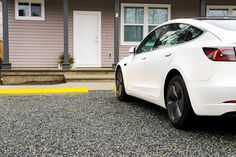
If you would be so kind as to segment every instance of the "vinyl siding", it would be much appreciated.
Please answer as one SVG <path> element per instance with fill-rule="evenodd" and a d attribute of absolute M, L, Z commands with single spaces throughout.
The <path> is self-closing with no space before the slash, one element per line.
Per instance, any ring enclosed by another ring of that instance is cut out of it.
<path fill-rule="evenodd" d="M 3 32 L 2 21 L 2 1 L 0 1 L 0 38 L 1 40 L 3 36 Z"/>
<path fill-rule="evenodd" d="M 14 9 L 15 1 L 11 0 L 9 2 L 9 42 L 10 62 L 12 63 L 12 67 L 57 67 L 58 56 L 63 53 L 63 15 L 62 11 L 63 9 L 62 1 L 54 0 L 45 0 L 45 21 L 39 21 L 15 20 L 15 7 Z"/>
<path fill-rule="evenodd" d="M 199 15 L 199 5 L 200 5 L 198 0 L 179 0 L 175 1 L 171 0 L 134 0 L 122 0 L 122 3 L 136 3 L 153 4 L 170 4 L 171 6 L 171 19 L 181 18 L 188 17 L 198 17 Z M 131 46 L 129 45 L 121 45 L 120 48 L 120 60 L 128 55 L 128 51 Z"/>
<path fill-rule="evenodd" d="M 45 0 L 45 21 L 31 21 L 15 20 L 15 15 L 14 0 L 9 0 L 9 35 L 10 61 L 13 67 L 57 67 L 58 56 L 63 53 L 63 0 Z M 102 19 L 102 30 L 101 34 L 102 42 L 101 40 L 102 48 L 102 67 L 111 67 L 114 59 L 114 0 L 98 0 L 94 1 L 88 0 L 69 0 L 69 52 L 73 55 L 73 11 L 101 11 Z M 171 0 L 121 0 L 121 3 L 135 3 L 158 4 L 171 4 L 171 18 L 195 17 L 199 16 L 199 0 L 179 0 L 175 1 Z M 207 5 L 236 5 L 236 0 L 221 0 L 217 1 L 213 0 L 207 0 Z M 128 55 L 128 50 L 131 46 L 124 45 L 120 45 L 120 60 Z"/>
<path fill-rule="evenodd" d="M 128 0 L 121 0 L 121 3 L 136 3 L 155 4 L 170 4 L 171 6 L 171 19 L 183 18 L 194 17 L 198 17 L 199 15 L 200 2 L 197 0 L 175 0 L 177 1 L 169 0 Z M 236 1 L 234 0 L 206 0 L 206 5 L 236 5 Z M 128 51 L 131 46 L 129 45 L 120 45 L 120 60 L 128 55 Z M 136 46 L 135 44 L 134 46 Z"/>
<path fill-rule="evenodd" d="M 63 53 L 63 5 L 62 0 L 45 0 L 45 21 L 37 21 L 15 20 L 14 5 L 14 0 L 11 0 L 9 4 L 9 37 L 10 61 L 13 67 L 57 67 L 58 56 Z M 109 0 L 97 1 L 93 2 L 86 0 L 69 0 L 69 53 L 73 54 L 73 10 L 88 11 L 101 11 L 102 15 L 102 30 L 101 34 L 102 38 L 102 67 L 111 67 L 113 61 L 113 49 L 114 37 L 113 33 L 114 29 L 113 21 L 113 1 Z M 112 54 L 110 57 L 109 54 Z"/>

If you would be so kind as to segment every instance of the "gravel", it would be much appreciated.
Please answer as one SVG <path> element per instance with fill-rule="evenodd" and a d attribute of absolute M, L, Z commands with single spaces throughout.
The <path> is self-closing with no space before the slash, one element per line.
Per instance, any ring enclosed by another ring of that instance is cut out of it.
<path fill-rule="evenodd" d="M 0 156 L 94 156 L 98 157 L 107 156 L 112 156 L 116 157 L 123 156 L 137 157 L 146 156 L 225 156 L 236 156 L 236 118 L 201 118 L 196 121 L 194 127 L 187 131 L 183 131 L 177 130 L 171 126 L 165 110 L 157 106 L 134 98 L 128 102 L 119 102 L 114 96 L 113 91 L 94 91 L 87 94 L 53 95 L 15 96 L 0 96 Z"/>

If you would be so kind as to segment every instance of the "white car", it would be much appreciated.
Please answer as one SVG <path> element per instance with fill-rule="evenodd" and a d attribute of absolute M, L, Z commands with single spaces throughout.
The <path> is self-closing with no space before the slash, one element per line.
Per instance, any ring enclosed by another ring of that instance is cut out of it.
<path fill-rule="evenodd" d="M 181 129 L 185 129 L 195 115 L 202 116 L 218 116 L 236 113 L 236 20 L 232 18 L 201 18 L 199 19 L 180 19 L 169 21 L 157 27 L 150 33 L 146 37 L 137 48 L 133 47 L 129 50 L 130 55 L 119 62 L 116 68 L 116 88 L 118 99 L 122 101 L 127 99 L 129 95 L 140 98 L 158 105 L 167 109 L 169 117 L 174 127 Z"/>

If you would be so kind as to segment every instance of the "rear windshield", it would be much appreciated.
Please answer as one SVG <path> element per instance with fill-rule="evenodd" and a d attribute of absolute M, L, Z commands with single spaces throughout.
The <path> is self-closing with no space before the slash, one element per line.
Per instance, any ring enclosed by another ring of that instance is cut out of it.
<path fill-rule="evenodd" d="M 232 31 L 236 31 L 236 20 L 203 20 L 206 22 L 214 25 L 221 28 Z"/>

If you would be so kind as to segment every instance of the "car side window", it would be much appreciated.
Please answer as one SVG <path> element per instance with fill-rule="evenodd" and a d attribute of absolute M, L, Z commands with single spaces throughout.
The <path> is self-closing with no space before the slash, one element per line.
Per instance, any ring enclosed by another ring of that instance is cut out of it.
<path fill-rule="evenodd" d="M 160 39 L 160 41 L 157 47 L 168 47 L 174 45 L 183 43 L 194 39 L 201 35 L 204 32 L 199 29 L 187 24 L 181 24 L 177 23 L 175 24 L 169 24 L 167 30 Z"/>
<path fill-rule="evenodd" d="M 149 52 L 156 49 L 157 48 L 156 46 L 163 32 L 163 29 L 167 28 L 165 27 L 161 27 L 157 29 L 148 35 L 145 39 L 139 46 L 136 52 L 136 54 L 144 53 Z"/>
<path fill-rule="evenodd" d="M 189 26 L 185 31 L 185 38 L 184 42 L 190 41 L 196 38 L 202 34 L 203 32 L 203 31 L 195 27 L 191 26 Z"/>

